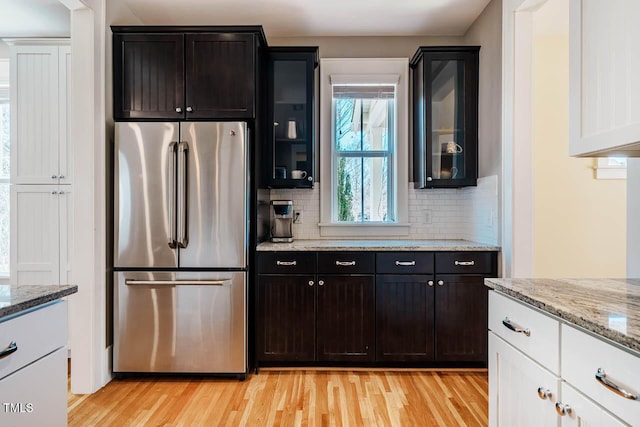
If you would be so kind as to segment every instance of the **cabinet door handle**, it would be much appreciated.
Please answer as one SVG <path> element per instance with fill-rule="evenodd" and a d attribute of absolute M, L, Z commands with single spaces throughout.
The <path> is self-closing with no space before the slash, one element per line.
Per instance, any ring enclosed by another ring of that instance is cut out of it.
<path fill-rule="evenodd" d="M 414 266 L 416 265 L 416 261 L 414 260 L 412 261 L 395 261 L 395 265 L 398 266 Z"/>
<path fill-rule="evenodd" d="M 428 177 L 425 179 L 429 182 L 430 182 L 434 179 L 432 177 Z"/>
<path fill-rule="evenodd" d="M 555 408 L 558 415 L 563 416 L 569 414 L 571 414 L 572 410 L 570 406 L 565 404 L 563 404 L 560 402 L 556 402 L 555 404 Z"/>
<path fill-rule="evenodd" d="M 12 341 L 7 347 L 0 351 L 0 359 L 2 359 L 17 351 L 18 347 L 15 341 Z"/>
<path fill-rule="evenodd" d="M 610 380 L 606 378 L 606 374 L 602 368 L 598 368 L 597 372 L 595 375 L 596 380 L 604 386 L 615 393 L 627 399 L 634 400 L 638 400 L 638 396 L 631 393 L 625 390 Z"/>
<path fill-rule="evenodd" d="M 354 266 L 356 265 L 356 261 L 337 261 L 335 262 L 336 266 Z"/>
<path fill-rule="evenodd" d="M 325 283 L 323 280 L 319 280 L 318 283 L 319 286 L 324 286 L 324 282 Z"/>
<path fill-rule="evenodd" d="M 276 265 L 281 266 L 295 266 L 297 265 L 297 261 L 283 261 L 277 260 L 276 263 Z"/>
<path fill-rule="evenodd" d="M 504 326 L 513 331 L 517 333 L 522 333 L 526 336 L 529 337 L 531 334 L 530 329 L 526 328 L 523 328 L 512 323 L 512 321 L 507 317 L 505 317 L 505 318 L 502 322 Z"/>
<path fill-rule="evenodd" d="M 182 113 L 182 108 L 180 107 L 176 107 L 175 110 L 176 113 Z"/>
<path fill-rule="evenodd" d="M 191 106 L 187 106 L 186 109 L 187 112 L 193 112 L 193 108 Z"/>
<path fill-rule="evenodd" d="M 438 280 L 437 283 L 439 286 L 444 286 L 444 284 L 445 284 L 443 280 Z"/>
<path fill-rule="evenodd" d="M 58 179 L 58 176 L 57 175 L 53 175 L 52 174 L 51 179 Z"/>
<path fill-rule="evenodd" d="M 309 282 L 308 280 L 308 285 L 311 287 L 313 287 L 314 283 L 314 281 L 310 280 Z"/>
<path fill-rule="evenodd" d="M 475 261 L 457 261 L 457 260 L 453 263 L 457 266 L 473 266 L 475 265 Z"/>
<path fill-rule="evenodd" d="M 63 179 L 66 177 L 64 175 L 60 175 L 59 178 L 59 179 Z"/>
<path fill-rule="evenodd" d="M 552 397 L 552 392 L 548 389 L 543 388 L 545 387 L 539 387 L 538 386 L 537 393 L 540 398 L 540 399 L 545 400 L 548 398 L 551 399 Z"/>
<path fill-rule="evenodd" d="M 430 287 L 434 286 L 434 282 L 433 280 L 429 280 L 427 283 L 429 287 L 430 285 Z"/>

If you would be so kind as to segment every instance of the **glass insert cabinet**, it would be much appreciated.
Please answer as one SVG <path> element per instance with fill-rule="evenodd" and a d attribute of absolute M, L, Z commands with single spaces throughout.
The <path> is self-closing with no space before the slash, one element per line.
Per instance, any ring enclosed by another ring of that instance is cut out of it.
<path fill-rule="evenodd" d="M 269 119 L 268 124 L 270 137 L 268 154 L 267 183 L 270 188 L 312 188 L 314 181 L 314 144 L 315 128 L 314 124 L 315 112 L 315 70 L 318 64 L 318 47 L 270 47 L 268 54 L 268 84 Z"/>
<path fill-rule="evenodd" d="M 479 46 L 447 46 L 445 47 L 420 47 L 410 62 L 413 75 L 413 175 L 415 188 L 447 188 L 477 185 L 478 157 L 478 76 Z"/>

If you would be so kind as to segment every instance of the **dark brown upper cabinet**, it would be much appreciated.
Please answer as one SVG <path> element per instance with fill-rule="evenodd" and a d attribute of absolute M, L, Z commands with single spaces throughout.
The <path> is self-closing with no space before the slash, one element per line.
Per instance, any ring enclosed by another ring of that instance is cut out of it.
<path fill-rule="evenodd" d="M 271 47 L 268 51 L 268 109 L 267 132 L 270 136 L 267 154 L 267 185 L 271 188 L 312 188 L 314 182 L 315 90 L 316 80 L 315 73 L 318 63 L 318 47 Z"/>
<path fill-rule="evenodd" d="M 117 27 L 113 26 L 113 39 L 114 120 L 168 120 L 239 119 L 254 118 L 256 114 L 256 71 L 259 47 L 267 45 L 261 27 Z"/>
<path fill-rule="evenodd" d="M 444 47 L 420 47 L 415 54 L 410 63 L 413 74 L 413 176 L 415 188 L 447 188 L 477 185 L 478 163 L 478 92 L 479 46 L 448 46 Z"/>

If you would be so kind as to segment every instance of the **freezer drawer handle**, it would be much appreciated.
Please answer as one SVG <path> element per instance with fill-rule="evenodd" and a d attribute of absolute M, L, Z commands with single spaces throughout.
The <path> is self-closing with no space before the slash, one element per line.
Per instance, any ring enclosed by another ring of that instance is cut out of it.
<path fill-rule="evenodd" d="M 595 375 L 596 380 L 609 389 L 615 393 L 627 399 L 634 400 L 638 400 L 638 396 L 631 393 L 623 389 L 619 386 L 610 380 L 606 378 L 606 374 L 602 368 L 598 368 L 597 372 Z"/>
<path fill-rule="evenodd" d="M 6 348 L 1 351 L 0 352 L 0 359 L 2 359 L 17 351 L 18 347 L 15 341 L 12 341 Z"/>
<path fill-rule="evenodd" d="M 276 265 L 281 266 L 295 266 L 297 265 L 297 261 L 283 261 L 277 260 L 276 263 Z"/>
<path fill-rule="evenodd" d="M 457 261 L 457 260 L 453 263 L 457 266 L 473 266 L 475 265 L 475 261 Z"/>
<path fill-rule="evenodd" d="M 335 261 L 336 266 L 354 266 L 356 265 L 356 261 Z"/>
<path fill-rule="evenodd" d="M 513 331 L 517 333 L 522 333 L 526 336 L 528 337 L 532 334 L 529 328 L 524 328 L 517 326 L 514 324 L 512 322 L 507 316 L 502 322 L 504 326 Z"/>
<path fill-rule="evenodd" d="M 415 260 L 413 261 L 395 261 L 395 265 L 398 266 L 414 266 L 416 265 L 416 261 Z"/>
<path fill-rule="evenodd" d="M 143 285 L 166 286 L 187 286 L 192 285 L 197 286 L 201 285 L 214 286 L 227 286 L 231 284 L 231 279 L 221 279 L 219 280 L 125 280 L 125 285 Z"/>

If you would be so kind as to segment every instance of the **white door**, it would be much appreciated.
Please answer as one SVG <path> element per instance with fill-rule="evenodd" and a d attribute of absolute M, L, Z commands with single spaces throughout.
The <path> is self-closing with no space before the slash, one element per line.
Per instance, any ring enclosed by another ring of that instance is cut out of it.
<path fill-rule="evenodd" d="M 58 88 L 59 80 L 58 46 L 13 46 L 12 51 L 11 62 L 11 126 L 12 130 L 11 161 L 11 182 L 15 184 L 57 184 L 59 172 L 58 156 L 59 120 Z"/>
<path fill-rule="evenodd" d="M 570 385 L 563 382 L 561 387 L 562 389 L 562 401 L 558 404 L 564 410 L 564 414 L 561 418 L 561 427 L 597 427 L 606 426 L 610 427 L 626 425 L 608 413 L 600 406 L 585 397 Z"/>
<path fill-rule="evenodd" d="M 60 198 L 58 191 L 58 186 L 42 185 L 11 185 L 11 192 L 11 278 L 11 283 L 16 285 L 27 284 L 31 285 L 42 284 L 48 285 L 59 284 L 60 242 L 59 212 Z"/>
<path fill-rule="evenodd" d="M 553 426 L 558 427 L 560 422 L 555 410 L 555 402 L 557 398 L 559 389 L 559 379 L 490 331 L 489 341 L 489 425 L 496 427 L 518 426 L 523 427 L 538 427 Z"/>

